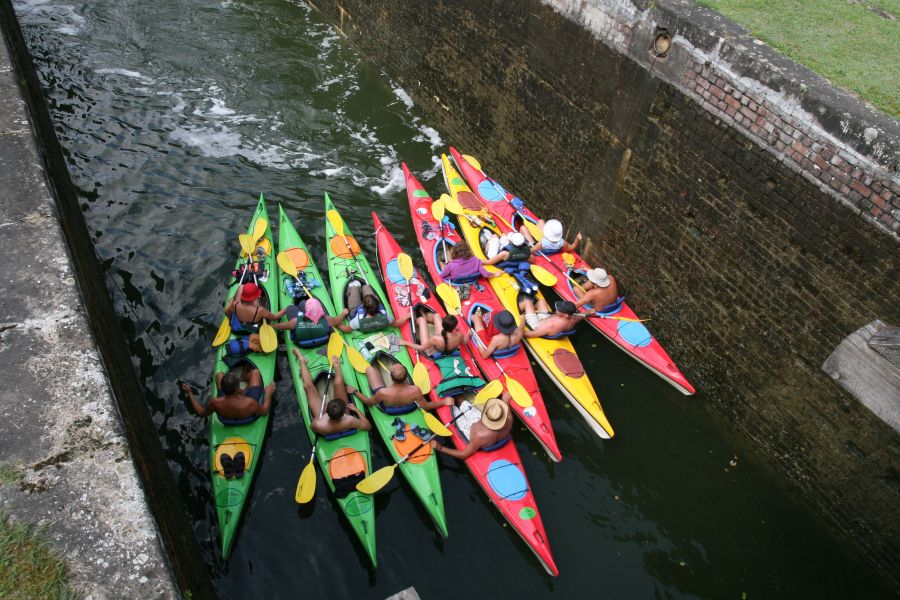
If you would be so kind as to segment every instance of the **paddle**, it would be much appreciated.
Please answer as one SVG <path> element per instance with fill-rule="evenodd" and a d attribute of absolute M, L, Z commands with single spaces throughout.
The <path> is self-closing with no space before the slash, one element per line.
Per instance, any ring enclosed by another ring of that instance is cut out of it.
<path fill-rule="evenodd" d="M 604 315 L 598 312 L 581 313 L 588 317 L 594 316 L 593 317 L 630 322 L 645 322 L 652 319 L 634 319 L 623 317 L 618 317 L 611 315 Z M 576 261 L 574 257 L 571 253 L 563 253 L 562 258 L 566 265 L 571 268 L 575 265 Z M 579 283 L 566 273 L 567 278 L 580 289 L 585 293 L 586 291 Z M 550 261 L 561 272 L 563 271 L 551 261 Z"/>
<path fill-rule="evenodd" d="M 227 341 L 231 334 L 232 330 L 230 324 L 229 318 L 225 316 L 219 327 L 216 335 L 211 345 L 216 347 Z"/>
<path fill-rule="evenodd" d="M 443 250 L 445 264 L 449 262 L 444 235 L 444 227 L 443 220 L 445 212 L 445 202 L 441 199 L 433 202 L 431 207 L 432 211 L 432 215 L 439 225 L 441 243 Z"/>
<path fill-rule="evenodd" d="M 307 503 L 314 497 L 316 484 L 316 473 L 313 463 L 320 435 L 316 434 L 309 461 L 302 471 L 295 492 L 295 501 L 299 504 Z M 333 373 L 333 358 L 340 356 L 344 345 L 342 336 L 334 331 L 330 336 L 327 348 L 327 355 L 329 363 L 329 369 L 319 414 L 320 418 L 323 413 L 327 403 L 328 389 Z"/>
<path fill-rule="evenodd" d="M 277 349 L 277 339 L 275 331 L 267 320 L 263 319 L 262 323 L 259 330 L 260 342 L 261 348 L 264 353 L 271 353 Z"/>
<path fill-rule="evenodd" d="M 514 379 L 507 373 L 496 359 L 492 359 L 494 363 L 504 376 L 506 387 L 516 404 L 523 408 L 527 408 L 533 405 L 533 400 L 530 395 L 518 381 Z M 458 293 L 453 287 L 446 283 L 442 283 L 437 286 L 436 291 L 450 314 L 461 315 L 461 302 Z M 476 331 L 472 337 L 477 340 L 477 344 L 482 348 L 487 348 Z M 482 391 L 489 388 L 495 383 L 499 384 L 499 381 L 493 380 Z"/>
<path fill-rule="evenodd" d="M 411 257 L 408 254 L 400 253 L 397 258 L 399 270 L 402 276 L 406 281 L 410 306 L 410 324 L 414 340 L 417 340 L 415 320 L 413 316 L 413 294 L 411 284 L 411 280 L 414 274 L 414 270 Z M 432 389 L 430 378 L 426 367 L 419 359 L 419 351 L 415 350 L 416 363 L 413 370 L 412 377 L 414 383 L 420 390 L 423 395 L 428 394 Z"/>
<path fill-rule="evenodd" d="M 492 179 L 485 176 L 494 189 L 506 202 L 512 206 L 515 212 L 523 221 L 526 227 L 533 236 L 535 240 L 541 240 L 542 233 L 535 223 L 533 223 L 522 213 L 516 208 L 508 198 L 510 194 Z M 477 170 L 484 174 L 479 161 L 474 156 L 468 155 L 462 155 L 462 158 Z"/>
<path fill-rule="evenodd" d="M 332 226 L 336 234 L 342 238 L 347 248 L 348 252 L 353 259 L 359 273 L 362 277 L 366 284 L 369 284 L 364 271 L 360 266 L 356 256 L 345 234 L 343 221 L 339 214 L 336 210 L 332 209 L 326 213 L 327 219 Z"/>
<path fill-rule="evenodd" d="M 349 345 L 347 345 L 347 352 L 351 365 L 357 373 L 365 374 L 370 365 L 358 350 Z M 448 429 L 433 415 L 420 407 L 416 401 L 416 404 L 422 412 L 427 427 L 432 431 L 442 436 L 451 435 Z"/>
<path fill-rule="evenodd" d="M 415 447 L 408 453 L 399 459 L 395 464 L 386 466 L 376 471 L 358 483 L 356 487 L 357 491 L 367 494 L 375 494 L 389 483 L 393 477 L 396 469 L 437 436 L 437 434 L 433 434 Z M 468 412 L 468 410 L 461 412 L 449 422 L 440 425 L 448 432 L 447 435 L 451 435 L 449 429 L 446 429 L 446 425 L 452 424 L 462 416 Z"/>

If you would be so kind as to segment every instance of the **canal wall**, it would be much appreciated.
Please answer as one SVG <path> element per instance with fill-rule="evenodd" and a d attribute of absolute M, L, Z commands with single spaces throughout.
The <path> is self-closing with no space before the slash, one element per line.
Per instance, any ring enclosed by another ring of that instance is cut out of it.
<path fill-rule="evenodd" d="M 313 4 L 366 55 L 404 88 L 446 140 L 479 158 L 486 170 L 540 212 L 562 218 L 570 237 L 578 228 L 586 233 L 588 258 L 615 271 L 639 314 L 652 317 L 653 331 L 700 390 L 698 397 L 768 457 L 795 490 L 894 587 L 900 590 L 900 440 L 894 431 L 831 381 L 819 368 L 845 336 L 875 319 L 900 324 L 900 177 L 900 125 L 892 119 L 775 52 L 729 21 L 688 1 L 598 0 L 443 1 L 439 0 L 313 0 Z"/>
<path fill-rule="evenodd" d="M 53 128 L 38 79 L 9 0 L 0 0 L 0 23 L 5 44 L 0 44 L 0 243 L 4 257 L 0 271 L 4 291 L 0 303 L 0 369 L 4 381 L 0 395 L 0 512 L 14 521 L 38 525 L 66 565 L 69 584 L 78 596 L 96 600 L 126 598 L 214 598 L 211 582 L 166 463 L 115 314 Z"/>

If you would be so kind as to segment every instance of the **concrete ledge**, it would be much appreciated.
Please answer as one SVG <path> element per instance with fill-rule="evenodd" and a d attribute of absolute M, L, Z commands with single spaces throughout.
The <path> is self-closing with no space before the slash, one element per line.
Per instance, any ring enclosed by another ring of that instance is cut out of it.
<path fill-rule="evenodd" d="M 900 434 L 900 367 L 893 364 L 878 351 L 871 343 L 874 338 L 876 345 L 887 346 L 882 342 L 891 335 L 878 335 L 884 333 L 889 334 L 897 328 L 890 328 L 880 321 L 876 320 L 846 337 L 822 365 L 822 370 L 830 376 L 843 388 L 887 424 Z"/>
<path fill-rule="evenodd" d="M 90 598 L 174 598 L 184 593 L 194 599 L 216 597 L 162 451 L 79 206 L 38 78 L 10 0 L 0 0 L 0 24 L 6 44 L 0 57 L 0 242 L 4 251 L 0 305 L 0 363 L 5 376 L 0 397 L 0 462 L 12 464 L 17 476 L 0 484 L 0 499 L 13 518 L 45 524 L 57 548 L 69 563 L 73 586 Z M 139 454 L 131 455 L 128 448 L 139 448 Z"/>

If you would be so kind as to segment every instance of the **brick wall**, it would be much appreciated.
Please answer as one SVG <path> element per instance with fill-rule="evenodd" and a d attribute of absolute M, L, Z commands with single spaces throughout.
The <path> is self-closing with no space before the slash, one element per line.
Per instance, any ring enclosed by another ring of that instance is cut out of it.
<path fill-rule="evenodd" d="M 809 73 L 770 54 L 729 26 L 682 1 L 651 9 L 626 0 L 538 1 L 315 0 L 315 4 L 367 55 L 403 86 L 447 141 L 479 158 L 487 170 L 541 212 L 551 212 L 589 237 L 589 257 L 617 273 L 638 313 L 653 316 L 653 331 L 702 392 L 697 401 L 708 403 L 766 454 L 797 490 L 893 584 L 900 589 L 900 441 L 894 432 L 831 382 L 818 368 L 844 336 L 874 319 L 900 324 L 900 245 L 897 238 L 896 122 L 829 88 Z M 667 58 L 654 57 L 646 51 L 661 21 L 676 37 Z"/>

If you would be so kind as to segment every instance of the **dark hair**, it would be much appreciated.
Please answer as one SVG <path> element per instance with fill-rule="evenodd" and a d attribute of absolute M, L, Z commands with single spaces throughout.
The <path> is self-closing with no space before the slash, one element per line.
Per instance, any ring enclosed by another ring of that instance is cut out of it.
<path fill-rule="evenodd" d="M 378 314 L 380 306 L 380 304 L 376 296 L 370 294 L 362 297 L 362 304 L 366 311 L 368 315 L 374 316 Z"/>
<path fill-rule="evenodd" d="M 455 330 L 458 324 L 458 320 L 456 316 L 450 315 L 445 315 L 442 320 L 442 330 L 441 334 L 443 339 L 444 345 L 444 352 L 448 351 L 448 336 L 447 332 Z"/>
<path fill-rule="evenodd" d="M 452 247 L 452 255 L 454 259 L 464 259 L 472 257 L 473 255 L 470 248 L 466 242 L 462 240 Z"/>
<path fill-rule="evenodd" d="M 335 398 L 335 399 L 330 400 L 326 406 L 326 412 L 331 419 L 339 421 L 345 412 L 345 405 L 343 400 Z"/>
<path fill-rule="evenodd" d="M 408 371 L 404 365 L 398 363 L 397 365 L 402 369 L 403 373 L 399 378 L 395 376 L 393 367 L 390 370 L 391 379 L 395 382 L 398 383 L 404 383 L 408 375 Z"/>
<path fill-rule="evenodd" d="M 228 395 L 235 393 L 239 387 L 239 379 L 235 374 L 231 373 L 227 373 L 222 377 L 221 382 L 221 391 Z"/>

